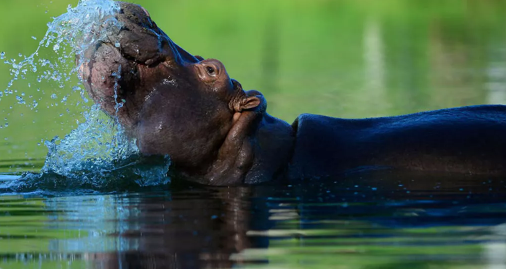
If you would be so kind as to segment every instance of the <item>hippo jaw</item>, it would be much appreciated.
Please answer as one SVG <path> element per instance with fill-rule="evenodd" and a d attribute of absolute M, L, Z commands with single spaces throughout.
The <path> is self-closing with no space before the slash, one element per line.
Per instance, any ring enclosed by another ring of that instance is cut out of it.
<path fill-rule="evenodd" d="M 90 95 L 109 116 L 116 116 L 128 131 L 132 132 L 138 120 L 143 100 L 149 97 L 155 86 L 150 84 L 157 83 L 150 78 L 165 76 L 163 81 L 167 84 L 171 83 L 177 87 L 174 75 L 184 73 L 187 65 L 199 62 L 197 58 L 188 53 L 174 43 L 151 19 L 148 12 L 140 6 L 122 2 L 118 2 L 119 10 L 115 17 L 121 26 L 104 24 L 108 40 L 100 41 L 86 51 L 84 55 L 86 59 L 80 68 L 83 82 Z M 121 110 L 117 107 L 125 105 Z"/>
<path fill-rule="evenodd" d="M 108 115 L 117 118 L 131 136 L 137 139 L 138 146 L 142 154 L 151 155 L 169 155 L 176 168 L 185 178 L 205 184 L 220 185 L 240 182 L 252 165 L 253 157 L 251 142 L 249 138 L 255 131 L 255 126 L 265 111 L 265 101 L 260 93 L 256 91 L 244 92 L 240 84 L 229 77 L 222 63 L 213 59 L 204 60 L 201 56 L 193 56 L 171 41 L 167 35 L 157 27 L 143 8 L 137 5 L 120 2 L 120 10 L 115 16 L 123 25 L 121 29 L 107 29 L 108 41 L 99 42 L 85 53 L 87 60 L 81 67 L 82 80 L 90 95 Z"/>

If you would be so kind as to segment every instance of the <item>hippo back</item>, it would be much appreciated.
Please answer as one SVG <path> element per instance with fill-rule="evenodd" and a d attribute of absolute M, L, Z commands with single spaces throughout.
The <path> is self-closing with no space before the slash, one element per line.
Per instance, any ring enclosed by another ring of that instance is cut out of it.
<path fill-rule="evenodd" d="M 498 105 L 483 105 L 444 109 L 399 116 L 361 119 L 345 119 L 307 114 L 300 115 L 292 125 L 297 135 L 288 175 L 290 180 L 342 176 L 348 172 L 382 168 L 394 168 L 406 170 L 452 172 L 471 174 L 506 174 L 506 106 Z"/>

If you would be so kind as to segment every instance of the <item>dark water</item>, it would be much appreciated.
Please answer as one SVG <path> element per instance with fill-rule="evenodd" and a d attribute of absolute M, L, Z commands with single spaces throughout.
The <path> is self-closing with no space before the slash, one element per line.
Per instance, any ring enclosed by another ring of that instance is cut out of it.
<path fill-rule="evenodd" d="M 170 186 L 108 194 L 83 194 L 85 191 L 61 192 L 59 196 L 48 193 L 0 196 L 0 268 L 262 268 L 504 268 L 506 261 L 506 187 L 504 179 L 446 175 L 395 174 L 385 171 L 374 174 L 355 175 L 330 182 L 319 182 L 289 185 L 274 184 L 261 186 L 235 187 Z"/>

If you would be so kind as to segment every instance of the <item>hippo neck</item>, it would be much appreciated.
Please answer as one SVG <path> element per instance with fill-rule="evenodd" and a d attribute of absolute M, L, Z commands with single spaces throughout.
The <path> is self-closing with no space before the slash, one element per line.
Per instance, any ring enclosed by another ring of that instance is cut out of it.
<path fill-rule="evenodd" d="M 294 145 L 294 133 L 292 127 L 287 123 L 269 115 L 265 112 L 260 113 L 252 111 L 248 111 L 242 113 L 231 129 L 227 136 L 218 153 L 216 160 L 209 167 L 206 174 L 198 178 L 191 180 L 208 185 L 222 185 L 253 184 L 271 180 L 277 177 L 284 171 L 288 164 Z"/>
<path fill-rule="evenodd" d="M 295 142 L 295 133 L 291 125 L 284 121 L 265 113 L 253 137 L 254 145 L 254 161 L 252 166 L 246 175 L 243 182 L 247 184 L 255 184 L 279 178 L 285 173 L 292 155 Z"/>

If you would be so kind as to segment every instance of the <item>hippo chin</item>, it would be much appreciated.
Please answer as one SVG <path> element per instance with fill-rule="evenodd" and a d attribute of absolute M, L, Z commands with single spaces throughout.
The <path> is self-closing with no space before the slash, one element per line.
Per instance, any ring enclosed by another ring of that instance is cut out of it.
<path fill-rule="evenodd" d="M 406 170 L 454 172 L 460 173 L 506 175 L 506 106 L 497 105 L 461 107 L 393 117 L 361 119 L 343 119 L 303 114 L 291 125 L 266 113 L 266 101 L 259 91 L 243 91 L 240 83 L 230 78 L 221 61 L 191 55 L 173 42 L 151 19 L 147 11 L 138 5 L 120 2 L 120 10 L 116 16 L 123 25 L 121 30 L 108 33 L 109 41 L 98 43 L 85 54 L 91 60 L 81 67 L 83 81 L 88 92 L 106 113 L 117 118 L 131 136 L 135 138 L 142 155 L 169 155 L 173 163 L 172 171 L 190 181 L 211 185 L 252 184 L 280 178 L 297 179 L 336 177 L 357 169 L 382 167 Z M 118 102 L 124 103 L 118 109 Z"/>

